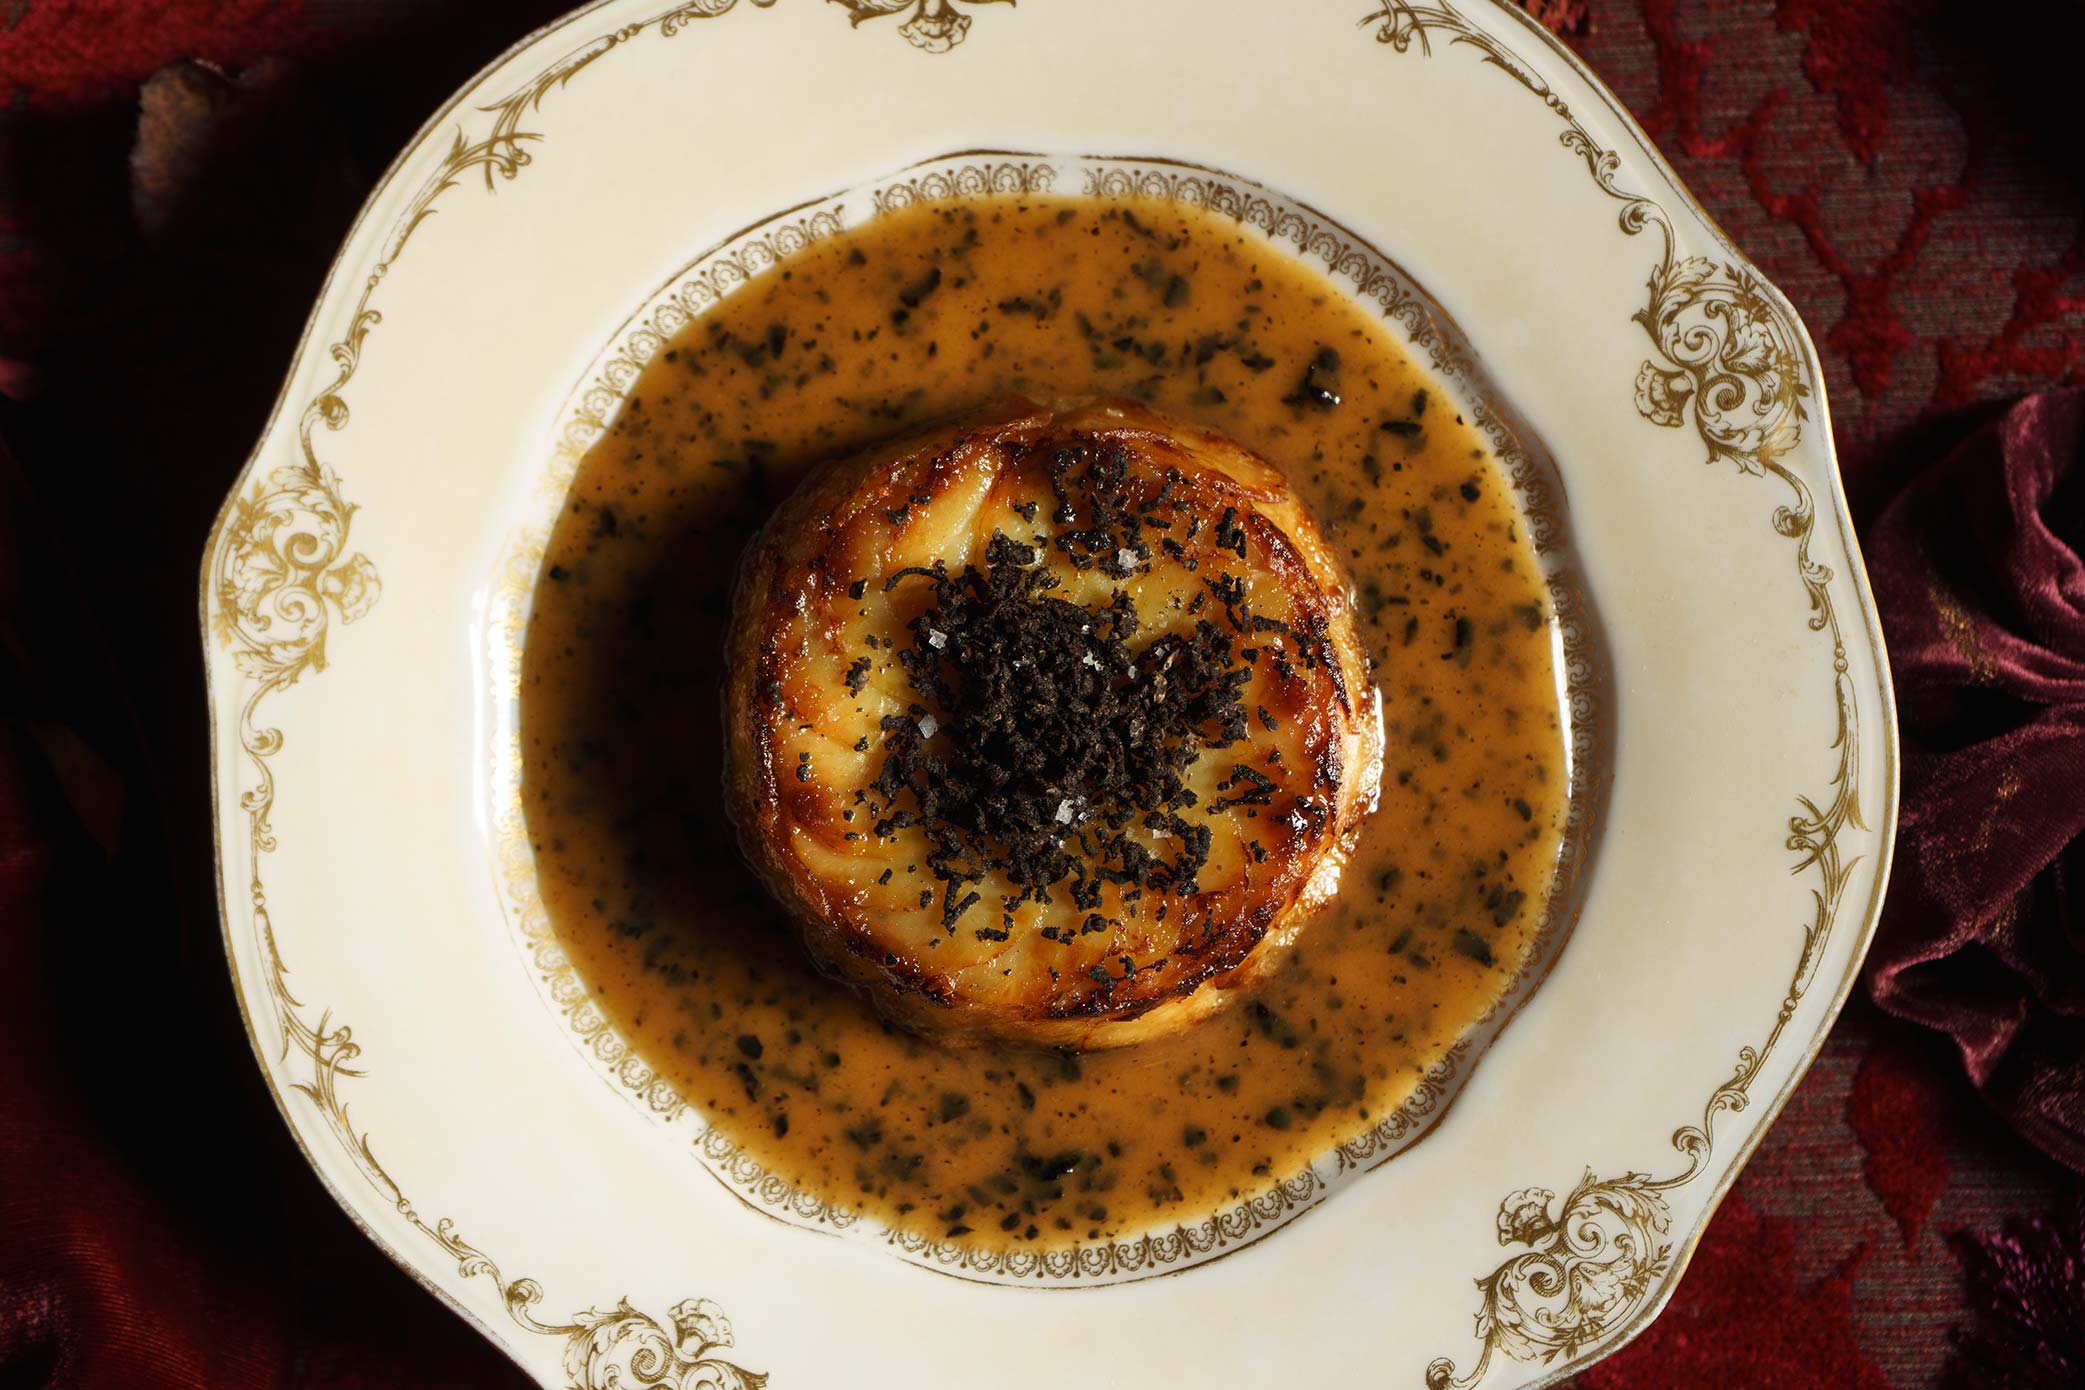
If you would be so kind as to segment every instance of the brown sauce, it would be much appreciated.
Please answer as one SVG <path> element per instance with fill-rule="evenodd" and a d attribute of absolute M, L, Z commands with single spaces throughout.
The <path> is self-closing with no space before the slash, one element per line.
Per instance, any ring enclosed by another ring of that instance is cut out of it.
<path fill-rule="evenodd" d="M 1264 1190 L 1387 1116 L 1513 979 L 1527 957 L 1555 863 L 1567 792 L 1547 595 L 1511 491 L 1484 440 L 1385 326 L 1309 267 L 1225 218 L 1170 202 L 1030 197 L 919 205 L 811 245 L 692 323 L 644 369 L 615 423 L 585 458 L 551 539 L 525 643 L 521 709 L 526 817 L 549 917 L 605 1016 L 722 1134 L 790 1184 L 904 1230 L 976 1247 L 1067 1246 L 1198 1220 Z M 1349 568 L 1385 714 L 1383 804 L 1365 825 L 1339 894 L 1254 998 L 1182 1033 L 1112 1052 L 1081 1055 L 947 1048 L 891 1030 L 864 999 L 812 971 L 790 924 L 740 858 L 723 810 L 718 692 L 733 573 L 745 540 L 814 462 L 1013 391 L 1127 395 L 1229 434 L 1287 469 Z"/>

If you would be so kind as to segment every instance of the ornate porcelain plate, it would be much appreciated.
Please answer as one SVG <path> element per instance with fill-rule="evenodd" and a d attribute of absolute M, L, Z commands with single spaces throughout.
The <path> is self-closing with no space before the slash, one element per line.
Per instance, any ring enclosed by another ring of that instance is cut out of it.
<path fill-rule="evenodd" d="M 1543 1385 L 1628 1341 L 1666 1302 L 1712 1209 L 1811 1058 L 1851 984 L 1880 906 L 1896 806 L 1896 735 L 1881 642 L 1840 492 L 1815 353 L 1792 311 L 1702 214 L 1612 98 L 1518 9 L 1486 0 L 1307 6 L 965 0 L 604 1 L 546 28 L 493 63 L 422 129 L 365 207 L 318 302 L 270 423 L 213 532 L 203 574 L 225 943 L 258 1058 L 308 1161 L 368 1236 L 548 1387 L 883 1384 L 1230 1383 L 1346 1371 L 1409 1387 Z M 1230 1210 L 1127 1241 L 991 1259 L 874 1229 L 761 1172 L 615 1035 L 548 931 L 515 803 L 515 660 L 545 532 L 577 459 L 666 334 L 799 246 L 902 202 L 1035 190 L 1193 200 L 1308 261 L 1392 324 L 1492 432 L 1546 556 L 1571 704 L 1575 819 L 1544 951 L 1509 996 L 1378 1128 Z"/>

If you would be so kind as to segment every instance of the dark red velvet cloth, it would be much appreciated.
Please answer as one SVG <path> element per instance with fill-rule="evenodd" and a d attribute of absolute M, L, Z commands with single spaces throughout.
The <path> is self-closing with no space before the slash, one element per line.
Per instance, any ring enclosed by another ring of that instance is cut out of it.
<path fill-rule="evenodd" d="M 2085 559 L 2074 546 L 2085 533 L 2085 390 L 2028 397 L 1917 478 L 1887 507 L 1868 535 L 1869 562 L 1898 684 L 1904 743 L 1904 808 L 1887 922 L 1869 963 L 1873 993 L 1882 1007 L 1951 1035 L 1970 1078 L 2025 1137 L 2068 1166 L 2085 1172 L 2085 838 Z"/>
<path fill-rule="evenodd" d="M 0 432 L 18 464 L 0 461 L 0 1388 L 224 1390 L 520 1383 L 517 1373 L 364 1242 L 304 1168 L 261 1089 L 227 986 L 215 919 L 193 591 L 203 534 L 268 407 L 311 298 L 361 197 L 427 110 L 560 0 L 4 0 L 0 13 Z M 1803 312 L 1823 352 L 1837 442 L 1886 608 L 1906 718 L 1906 837 L 1871 984 L 1898 1020 L 1858 998 L 1709 1229 L 1672 1306 L 1636 1344 L 1578 1378 L 1598 1390 L 1753 1387 L 2047 1389 L 2085 1378 L 2078 1180 L 2039 1149 L 2077 1160 L 2078 858 L 2078 599 L 2079 502 L 2076 395 L 2007 404 L 2044 388 L 2085 386 L 2085 190 L 2074 94 L 2085 56 L 2085 4 L 2045 0 L 1536 0 L 1665 147 L 1691 188 Z M 1019 24 L 1026 6 L 982 13 L 976 23 Z"/>

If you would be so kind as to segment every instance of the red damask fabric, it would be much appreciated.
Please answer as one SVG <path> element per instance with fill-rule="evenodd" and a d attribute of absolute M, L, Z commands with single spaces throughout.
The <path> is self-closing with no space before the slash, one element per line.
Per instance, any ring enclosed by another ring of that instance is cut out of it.
<path fill-rule="evenodd" d="M 260 1086 L 225 980 L 215 918 L 192 583 L 203 534 L 266 412 L 311 298 L 362 195 L 422 117 L 489 56 L 562 6 L 552 0 L 0 0 L 0 440 L 0 747 L 0 1386 L 216 1389 L 521 1384 L 518 1374 L 365 1243 L 303 1168 Z M 2078 991 L 2079 906 L 2057 881 L 2085 795 L 2064 751 L 2005 760 L 2032 739 L 2072 750 L 2078 702 L 2054 662 L 2080 659 L 2035 597 L 2022 545 L 2085 542 L 2085 488 L 2050 483 L 2023 512 L 2018 487 L 2077 462 L 2077 398 L 2020 396 L 2085 384 L 2085 161 L 2073 96 L 2085 59 L 2085 3 L 2049 0 L 1530 0 L 1626 101 L 1705 205 L 1802 310 L 1823 354 L 1837 443 L 1891 621 L 1908 737 L 1906 852 L 1871 982 L 1893 1016 L 1858 998 L 1709 1229 L 1672 1306 L 1636 1343 L 1578 1378 L 1584 1387 L 2055 1387 L 2085 1378 L 2077 1176 L 2077 1113 L 2053 1081 L 2078 1055 L 2060 1028 Z M 2000 797 L 2009 764 L 2021 817 L 1997 853 L 1948 854 Z M 1023 8 L 982 10 L 976 23 L 1019 23 Z"/>

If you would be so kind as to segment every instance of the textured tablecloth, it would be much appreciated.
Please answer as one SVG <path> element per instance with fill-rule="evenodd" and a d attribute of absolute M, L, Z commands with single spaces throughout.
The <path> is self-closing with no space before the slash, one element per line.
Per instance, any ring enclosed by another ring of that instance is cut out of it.
<path fill-rule="evenodd" d="M 3 0 L 0 9 L 0 441 L 0 914 L 0 1386 L 239 1387 L 519 1384 L 518 1375 L 363 1241 L 304 1168 L 262 1090 L 229 995 L 215 918 L 193 583 L 205 531 L 263 420 L 309 303 L 361 196 L 428 109 L 556 4 L 391 0 Z M 2085 62 L 2085 5 L 2069 0 L 1992 5 L 1927 0 L 1554 0 L 1539 6 L 1634 110 L 1705 205 L 1799 306 L 1823 352 L 1839 449 L 1864 527 L 1901 486 L 2020 393 L 2085 380 L 2085 191 L 2074 90 Z M 1712 1225 L 1672 1307 L 1634 1346 L 1578 1378 L 1583 1387 L 2048 1387 L 2085 1385 L 2085 1283 L 2076 1177 L 2016 1138 L 1967 1084 L 1954 1046 L 1857 1000 Z"/>

